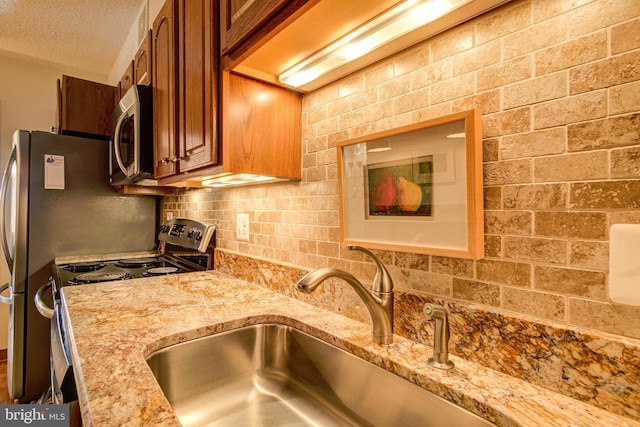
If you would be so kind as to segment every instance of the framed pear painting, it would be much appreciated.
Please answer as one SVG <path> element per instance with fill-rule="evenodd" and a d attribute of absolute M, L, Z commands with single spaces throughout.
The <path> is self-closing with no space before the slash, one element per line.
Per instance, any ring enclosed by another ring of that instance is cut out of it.
<path fill-rule="evenodd" d="M 341 243 L 345 245 L 361 245 L 369 248 L 477 259 L 482 258 L 484 253 L 482 175 L 481 113 L 478 108 L 338 143 L 337 149 L 340 202 L 340 221 Z"/>

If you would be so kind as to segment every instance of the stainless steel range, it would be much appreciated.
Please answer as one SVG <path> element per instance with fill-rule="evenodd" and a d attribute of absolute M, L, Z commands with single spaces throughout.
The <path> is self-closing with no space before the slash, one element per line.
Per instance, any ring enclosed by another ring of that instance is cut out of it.
<path fill-rule="evenodd" d="M 215 246 L 215 226 L 203 222 L 187 219 L 173 219 L 166 222 L 161 226 L 158 238 L 160 246 L 157 256 L 132 257 L 104 260 L 100 259 L 66 264 L 59 264 L 54 266 L 54 275 L 53 292 L 55 296 L 60 287 L 155 276 L 213 269 L 213 253 Z"/>
<path fill-rule="evenodd" d="M 65 314 L 61 307 L 59 291 L 62 287 L 133 279 L 138 278 L 160 276 L 213 269 L 213 260 L 215 245 L 215 225 L 188 219 L 172 219 L 162 225 L 158 236 L 159 244 L 158 253 L 150 256 L 131 256 L 105 260 L 100 256 L 95 260 L 53 265 L 53 276 L 49 283 L 41 288 L 37 293 L 35 299 L 37 309 L 43 316 L 51 318 L 51 399 L 56 404 L 66 403 L 70 405 L 72 419 L 79 419 L 76 390 L 64 318 Z M 54 299 L 54 308 L 48 307 L 43 300 L 43 293 L 51 286 Z"/>

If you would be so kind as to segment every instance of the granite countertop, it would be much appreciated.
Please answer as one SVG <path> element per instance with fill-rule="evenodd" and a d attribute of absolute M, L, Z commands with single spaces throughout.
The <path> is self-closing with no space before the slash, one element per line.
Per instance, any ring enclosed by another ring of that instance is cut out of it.
<path fill-rule="evenodd" d="M 308 333 L 408 379 L 437 394 L 501 426 L 640 426 L 639 423 L 453 356 L 454 370 L 444 371 L 432 368 L 426 362 L 432 354 L 431 348 L 395 335 L 392 346 L 372 345 L 370 324 L 364 324 L 223 274 L 211 271 L 61 288 L 72 343 L 71 349 L 84 425 L 103 426 L 144 425 L 171 426 L 180 424 L 145 361 L 145 356 L 156 350 L 177 343 L 252 324 L 274 322 L 287 324 Z"/>

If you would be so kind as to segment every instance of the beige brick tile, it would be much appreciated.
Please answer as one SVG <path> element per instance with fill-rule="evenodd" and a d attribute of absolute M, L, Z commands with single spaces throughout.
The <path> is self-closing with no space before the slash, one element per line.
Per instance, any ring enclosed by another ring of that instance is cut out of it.
<path fill-rule="evenodd" d="M 611 225 L 616 224 L 640 224 L 640 211 L 615 211 L 610 213 L 610 221 Z"/>
<path fill-rule="evenodd" d="M 435 273 L 447 274 L 459 277 L 465 277 L 472 278 L 474 274 L 474 261 L 466 259 L 461 259 L 439 256 L 431 256 L 431 271 Z"/>
<path fill-rule="evenodd" d="M 465 24 L 455 28 L 451 31 L 442 34 L 434 38 L 431 44 L 431 58 L 433 62 L 441 61 L 441 59 L 448 58 L 458 53 L 472 49 L 475 45 L 474 40 L 474 30 L 473 26 L 469 24 Z"/>
<path fill-rule="evenodd" d="M 410 92 L 411 88 L 411 76 L 412 75 L 408 74 L 385 82 L 381 84 L 377 87 L 378 95 L 378 101 L 383 101 L 391 99 Z"/>
<path fill-rule="evenodd" d="M 627 113 L 637 111 L 640 106 L 640 81 L 632 83 L 616 86 L 609 89 L 609 113 L 610 115 Z"/>
<path fill-rule="evenodd" d="M 505 58 L 511 58 L 539 50 L 558 43 L 560 41 L 565 40 L 567 32 L 567 20 L 565 15 L 560 15 L 528 27 L 504 37 L 503 42 L 504 45 L 503 50 Z"/>
<path fill-rule="evenodd" d="M 595 152 L 579 153 L 537 158 L 534 161 L 534 178 L 536 182 L 577 181 L 603 179 L 608 177 L 608 154 L 604 151 L 599 151 Z"/>
<path fill-rule="evenodd" d="M 493 284 L 455 278 L 454 277 L 452 288 L 452 297 L 470 302 L 498 307 L 500 306 L 500 286 Z"/>
<path fill-rule="evenodd" d="M 542 129 L 602 118 L 606 116 L 607 112 L 606 91 L 601 91 L 589 92 L 584 94 L 547 102 L 533 106 L 533 119 L 534 129 Z"/>
<path fill-rule="evenodd" d="M 485 211 L 485 220 L 484 229 L 486 234 L 495 234 L 524 235 L 528 236 L 532 234 L 532 216 L 531 212 L 513 211 Z"/>
<path fill-rule="evenodd" d="M 363 112 L 363 118 L 366 123 L 361 126 L 357 126 L 351 129 L 347 132 L 348 136 L 345 140 L 356 138 L 367 135 L 377 132 L 377 126 L 375 122 L 370 120 L 370 117 L 366 114 L 369 112 L 365 109 Z M 376 120 L 385 119 L 392 116 L 378 117 Z"/>
<path fill-rule="evenodd" d="M 450 297 L 452 292 L 452 284 L 454 279 L 448 275 L 430 273 L 422 271 L 410 270 L 409 275 L 409 288 L 421 292 L 427 292 L 430 294 Z"/>
<path fill-rule="evenodd" d="M 354 93 L 350 97 L 351 108 L 356 109 L 376 103 L 378 94 L 376 88 L 370 88 L 365 90 Z"/>
<path fill-rule="evenodd" d="M 393 116 L 393 100 L 389 100 L 364 107 L 363 112 L 364 122 L 372 122 L 391 117 Z"/>
<path fill-rule="evenodd" d="M 317 123 L 317 136 L 326 135 L 335 132 L 339 130 L 339 117 L 332 117 L 325 120 L 321 121 Z"/>
<path fill-rule="evenodd" d="M 524 183 L 528 183 L 532 181 L 532 162 L 529 160 L 508 160 L 510 161 L 491 162 L 483 164 L 484 178 L 484 186 Z"/>
<path fill-rule="evenodd" d="M 362 125 L 364 121 L 363 110 L 355 110 L 353 111 L 349 111 L 339 116 L 339 123 L 338 125 L 340 130 L 342 130 L 360 125 Z"/>
<path fill-rule="evenodd" d="M 484 252 L 486 257 L 500 257 L 503 255 L 502 248 L 502 238 L 499 236 L 485 235 Z"/>
<path fill-rule="evenodd" d="M 364 75 L 360 73 L 354 73 L 338 81 L 338 93 L 340 98 L 349 96 L 355 93 L 363 91 L 365 87 Z"/>
<path fill-rule="evenodd" d="M 585 183 L 572 183 L 570 189 L 570 207 L 581 209 L 636 209 L 640 208 L 640 180 L 626 180 L 624 181 L 605 181 Z"/>
<path fill-rule="evenodd" d="M 504 309 L 555 321 L 561 322 L 565 320 L 566 308 L 567 301 L 565 297 L 557 295 L 506 287 L 503 289 L 504 295 L 504 300 L 503 307 Z"/>
<path fill-rule="evenodd" d="M 450 103 L 442 103 L 437 105 L 424 108 L 412 112 L 410 118 L 410 123 L 419 123 L 431 119 L 436 118 L 450 114 L 453 112 Z"/>
<path fill-rule="evenodd" d="M 615 305 L 610 303 L 606 303 L 575 298 L 570 298 L 569 303 L 569 320 L 572 324 L 623 335 L 631 337 L 640 337 L 640 307 Z"/>
<path fill-rule="evenodd" d="M 429 106 L 430 88 L 423 88 L 423 89 L 400 96 L 394 99 L 394 114 L 400 114 L 408 112 Z"/>
<path fill-rule="evenodd" d="M 560 2 L 556 0 L 539 0 L 532 4 L 533 8 L 534 22 L 539 22 L 564 13 L 570 10 L 592 1 L 593 0 L 566 0 Z"/>
<path fill-rule="evenodd" d="M 612 54 L 617 54 L 635 49 L 640 48 L 640 19 L 634 19 L 634 20 L 615 26 L 611 28 L 611 50 Z"/>
<path fill-rule="evenodd" d="M 588 3 L 569 12 L 569 36 L 574 37 L 593 32 L 611 25 L 637 17 L 640 13 L 640 2 L 633 0 L 601 0 Z"/>
<path fill-rule="evenodd" d="M 529 79 L 533 76 L 532 61 L 530 54 L 519 57 L 503 61 L 495 65 L 487 67 L 477 71 L 477 87 L 478 91 L 482 91 Z"/>
<path fill-rule="evenodd" d="M 506 136 L 501 139 L 500 152 L 500 158 L 504 160 L 511 159 L 535 157 L 563 153 L 566 148 L 566 130 L 563 128 L 553 128 L 545 130 L 527 133 Z"/>
<path fill-rule="evenodd" d="M 429 271 L 429 255 L 416 254 L 399 252 L 396 255 L 394 264 L 396 267 L 415 270 L 425 271 Z"/>
<path fill-rule="evenodd" d="M 499 155 L 499 138 L 491 138 L 486 140 L 482 141 L 483 147 L 482 154 L 483 158 L 483 162 L 487 162 L 496 161 L 500 160 Z"/>
<path fill-rule="evenodd" d="M 342 97 L 334 101 L 327 105 L 327 118 L 339 116 L 348 112 L 352 110 L 351 101 L 351 97 Z"/>
<path fill-rule="evenodd" d="M 477 39 L 476 43 L 479 45 L 515 32 L 530 25 L 532 17 L 531 2 L 518 2 L 510 7 L 504 7 L 488 13 L 478 20 L 476 29 Z"/>
<path fill-rule="evenodd" d="M 463 111 L 478 108 L 482 111 L 482 114 L 488 114 L 500 111 L 500 102 L 501 98 L 500 89 L 496 89 L 488 91 L 474 94 L 464 98 L 453 100 L 452 105 L 452 111 Z"/>
<path fill-rule="evenodd" d="M 568 184 L 536 184 L 534 185 L 525 185 L 505 186 L 503 189 L 503 201 L 505 209 L 530 209 L 534 210 L 553 209 L 563 209 L 567 207 L 568 193 Z"/>
<path fill-rule="evenodd" d="M 497 210 L 502 209 L 502 186 L 496 186 L 494 187 L 485 187 L 483 195 L 484 195 L 484 210 Z"/>
<path fill-rule="evenodd" d="M 562 237 L 586 239 L 599 240 L 603 240 L 608 236 L 607 217 L 606 213 L 590 212 L 537 212 L 535 215 L 535 235 L 546 237 Z"/>
<path fill-rule="evenodd" d="M 640 114 L 637 113 L 628 115 L 604 119 L 591 122 L 573 125 L 568 127 L 568 147 L 569 151 L 579 151 L 603 148 L 610 148 L 631 145 L 635 145 L 640 143 Z"/>
<path fill-rule="evenodd" d="M 568 94 L 568 75 L 564 71 L 555 73 L 505 86 L 503 90 L 503 107 L 506 109 L 514 108 L 538 103 L 564 97 Z"/>
<path fill-rule="evenodd" d="M 317 151 L 324 148 L 334 148 L 339 143 L 350 139 L 350 133 L 346 130 L 341 131 L 333 132 L 325 136 L 327 143 L 326 141 L 325 147 L 319 148 Z"/>
<path fill-rule="evenodd" d="M 449 59 L 445 59 L 418 69 L 410 74 L 411 82 L 411 89 L 414 90 L 448 80 L 452 77 L 451 66 L 451 62 Z"/>
<path fill-rule="evenodd" d="M 429 45 L 425 44 L 421 44 L 409 49 L 396 57 L 393 58 L 394 76 L 395 77 L 401 76 L 428 65 L 430 62 L 429 54 L 430 50 Z"/>
<path fill-rule="evenodd" d="M 634 51 L 625 54 L 588 64 L 569 70 L 569 85 L 571 94 L 576 94 L 640 80 L 640 67 L 637 66 L 640 62 L 640 51 Z"/>
<path fill-rule="evenodd" d="M 475 83 L 475 77 L 473 73 L 469 73 L 451 79 L 444 82 L 437 83 L 431 86 L 431 104 L 435 104 L 461 98 L 466 97 L 475 93 L 476 86 Z"/>
<path fill-rule="evenodd" d="M 393 61 L 382 61 L 368 68 L 363 71 L 364 77 L 364 84 L 365 88 L 371 88 L 389 80 L 391 80 L 394 76 L 394 72 Z"/>
<path fill-rule="evenodd" d="M 530 264 L 505 261 L 489 260 L 486 259 L 477 261 L 477 278 L 482 281 L 489 282 L 495 282 L 515 286 L 529 287 L 531 283 L 531 266 Z"/>
<path fill-rule="evenodd" d="M 487 138 L 512 134 L 516 134 L 531 131 L 532 122 L 531 109 L 528 107 L 524 107 L 499 113 L 484 115 L 482 120 L 483 132 L 483 137 Z"/>
<path fill-rule="evenodd" d="M 635 146 L 635 147 L 613 150 L 611 152 L 611 178 L 636 178 L 640 177 L 640 146 Z"/>
<path fill-rule="evenodd" d="M 589 35 L 554 46 L 548 48 L 535 53 L 535 75 L 542 75 L 555 72 L 591 62 L 596 60 L 605 58 L 607 55 L 607 33 L 604 31 L 598 33 Z"/>
<path fill-rule="evenodd" d="M 569 265 L 573 267 L 578 267 L 587 268 L 591 270 L 595 270 L 607 272 L 609 268 L 609 244 L 606 242 L 580 241 L 572 241 L 569 245 Z"/>
<path fill-rule="evenodd" d="M 495 52 L 499 52 L 501 49 L 501 40 L 495 40 L 484 44 L 477 46 L 472 49 L 451 56 L 451 72 L 453 76 L 456 76 L 479 70 L 491 65 L 498 63 L 501 60 L 500 55 L 496 55 Z"/>
<path fill-rule="evenodd" d="M 505 236 L 504 240 L 505 250 L 505 258 L 516 259 L 527 261 L 550 263 L 555 264 L 566 264 L 567 258 L 567 242 L 563 240 L 525 237 Z"/>

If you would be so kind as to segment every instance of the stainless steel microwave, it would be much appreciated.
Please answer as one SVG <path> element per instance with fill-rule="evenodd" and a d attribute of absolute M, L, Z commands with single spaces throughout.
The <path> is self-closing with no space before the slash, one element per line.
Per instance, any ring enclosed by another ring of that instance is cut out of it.
<path fill-rule="evenodd" d="M 110 141 L 110 155 L 109 159 L 110 180 L 112 185 L 136 184 L 149 185 L 154 185 L 158 183 L 153 178 L 154 161 L 153 156 L 153 137 L 152 88 L 144 85 L 134 85 L 127 91 L 118 104 L 112 116 L 113 130 L 113 137 Z"/>

